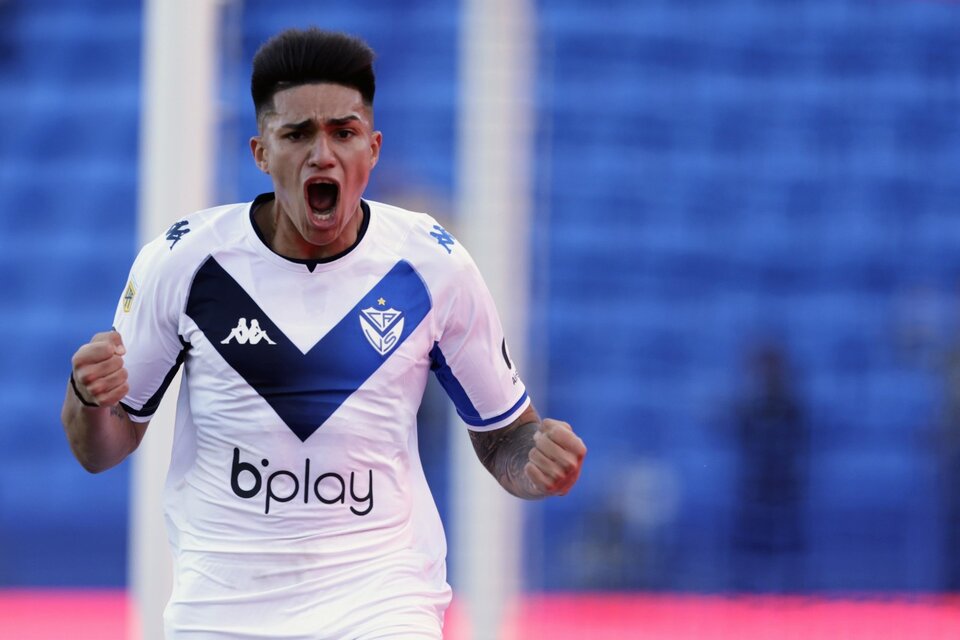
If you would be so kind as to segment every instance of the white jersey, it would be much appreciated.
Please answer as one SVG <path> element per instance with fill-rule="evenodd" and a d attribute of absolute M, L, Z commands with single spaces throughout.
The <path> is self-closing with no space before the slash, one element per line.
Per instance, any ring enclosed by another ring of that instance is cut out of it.
<path fill-rule="evenodd" d="M 442 527 L 418 457 L 416 415 L 429 371 L 434 370 L 465 422 L 474 430 L 496 429 L 514 421 L 529 404 L 525 388 L 509 358 L 496 309 L 475 265 L 462 246 L 431 217 L 366 200 L 360 241 L 348 252 L 330 261 L 295 261 L 278 256 L 266 246 L 251 218 L 254 206 L 273 197 L 269 193 L 250 203 L 213 208 L 186 217 L 140 251 L 114 319 L 125 345 L 130 392 L 122 404 L 133 420 L 148 421 L 181 362 L 185 370 L 177 411 L 173 454 L 165 488 L 165 514 L 176 565 L 174 590 L 165 614 L 167 638 L 198 640 L 257 638 L 301 639 L 386 637 L 437 638 L 451 593 L 444 574 L 446 547 Z"/>

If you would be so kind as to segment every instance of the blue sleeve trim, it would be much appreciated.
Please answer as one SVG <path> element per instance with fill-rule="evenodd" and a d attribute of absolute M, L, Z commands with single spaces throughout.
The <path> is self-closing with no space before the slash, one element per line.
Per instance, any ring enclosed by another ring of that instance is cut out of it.
<path fill-rule="evenodd" d="M 448 365 L 438 343 L 435 343 L 430 353 L 431 363 L 431 369 L 435 374 L 438 380 L 454 404 L 458 413 L 468 424 L 472 424 L 476 421 L 482 421 L 481 417 L 469 398 L 465 390 Z"/>
<path fill-rule="evenodd" d="M 527 399 L 528 395 L 525 391 L 520 398 L 510 409 L 494 417 L 484 420 L 476 418 L 469 418 L 460 413 L 461 417 L 468 425 L 476 427 L 488 426 L 489 425 L 500 421 L 519 409 Z"/>
<path fill-rule="evenodd" d="M 526 390 L 517 402 L 508 410 L 496 416 L 486 419 L 482 418 L 468 396 L 465 390 L 448 365 L 438 343 L 435 343 L 430 353 L 431 367 L 440 383 L 454 404 L 458 414 L 468 425 L 475 427 L 487 426 L 499 422 L 517 410 L 528 398 Z"/>

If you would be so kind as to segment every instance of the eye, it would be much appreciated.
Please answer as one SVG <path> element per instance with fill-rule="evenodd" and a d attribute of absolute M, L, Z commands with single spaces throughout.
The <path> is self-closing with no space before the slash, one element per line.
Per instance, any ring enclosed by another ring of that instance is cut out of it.
<path fill-rule="evenodd" d="M 345 140 L 349 139 L 355 136 L 357 134 L 353 130 L 349 129 L 339 129 L 334 134 L 338 139 Z"/>
<path fill-rule="evenodd" d="M 303 132 L 296 130 L 284 134 L 283 138 L 287 140 L 295 141 L 302 140 L 304 136 Z"/>

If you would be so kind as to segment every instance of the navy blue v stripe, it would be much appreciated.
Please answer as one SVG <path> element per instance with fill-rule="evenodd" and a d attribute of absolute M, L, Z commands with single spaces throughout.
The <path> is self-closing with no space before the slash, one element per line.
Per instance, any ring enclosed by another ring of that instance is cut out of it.
<path fill-rule="evenodd" d="M 196 274 L 185 310 L 225 360 L 272 408 L 301 441 L 305 441 L 383 364 L 418 326 L 431 308 L 430 296 L 422 279 L 408 262 L 400 261 L 322 338 L 304 355 L 236 281 L 210 256 Z M 403 325 L 394 345 L 384 356 L 364 336 L 360 319 L 361 311 L 370 308 L 378 310 L 394 309 L 402 313 Z M 235 340 L 222 344 L 241 318 L 258 321 L 261 329 L 276 345 L 264 340 L 242 344 Z"/>

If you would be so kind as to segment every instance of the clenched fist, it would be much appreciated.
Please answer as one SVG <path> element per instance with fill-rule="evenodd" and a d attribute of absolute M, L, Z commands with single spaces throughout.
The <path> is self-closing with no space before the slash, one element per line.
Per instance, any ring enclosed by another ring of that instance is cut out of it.
<path fill-rule="evenodd" d="M 529 460 L 524 469 L 527 476 L 537 487 L 549 495 L 565 495 L 578 479 L 584 458 L 587 450 L 583 442 L 573 431 L 570 425 L 565 422 L 551 419 L 544 419 L 534 437 L 534 445 L 529 454 Z"/>
<path fill-rule="evenodd" d="M 90 342 L 80 347 L 72 358 L 72 373 L 78 394 L 88 403 L 105 407 L 115 405 L 130 391 L 127 382 L 128 373 L 124 367 L 123 356 L 126 352 L 120 334 L 114 330 L 95 334 Z"/>

